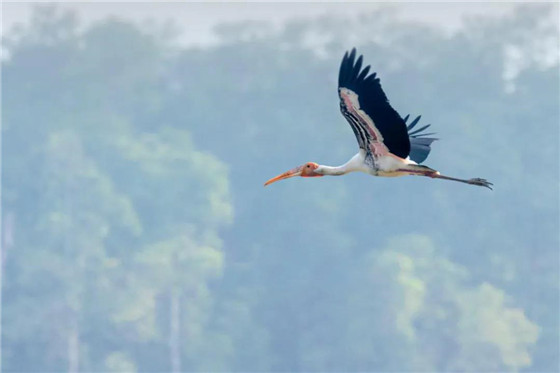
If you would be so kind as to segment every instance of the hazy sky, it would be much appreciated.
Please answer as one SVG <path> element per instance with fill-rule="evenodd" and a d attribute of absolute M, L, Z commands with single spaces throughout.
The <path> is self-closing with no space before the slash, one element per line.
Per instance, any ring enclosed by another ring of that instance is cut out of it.
<path fill-rule="evenodd" d="M 317 2 L 293 3 L 260 2 L 256 3 L 206 3 L 160 2 L 58 2 L 59 7 L 73 9 L 78 13 L 81 20 L 88 22 L 107 17 L 108 15 L 139 21 L 150 19 L 162 20 L 171 19 L 184 30 L 180 41 L 187 45 L 197 44 L 203 45 L 214 41 L 212 29 L 217 23 L 246 20 L 263 21 L 278 25 L 289 19 L 298 18 L 310 18 L 325 15 L 355 16 L 380 7 L 393 7 L 396 13 L 403 18 L 424 22 L 451 32 L 459 28 L 463 17 L 481 14 L 492 14 L 498 16 L 507 13 L 513 9 L 515 3 L 498 2 L 484 3 L 452 2 L 433 2 L 429 3 L 409 2 L 390 3 L 386 2 L 336 3 L 321 3 Z M 34 3 L 3 2 L 2 27 L 3 32 L 9 30 L 17 23 L 24 23 L 28 21 Z"/>

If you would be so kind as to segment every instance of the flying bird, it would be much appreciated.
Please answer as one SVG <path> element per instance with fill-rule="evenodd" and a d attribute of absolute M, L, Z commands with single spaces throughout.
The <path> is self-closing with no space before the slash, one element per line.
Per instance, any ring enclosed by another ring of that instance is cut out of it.
<path fill-rule="evenodd" d="M 427 157 L 436 138 L 428 137 L 434 134 L 424 132 L 430 125 L 415 129 L 420 117 L 420 115 L 407 126 L 408 115 L 403 119 L 391 106 L 381 86 L 380 81 L 375 72 L 371 73 L 369 65 L 362 69 L 363 55 L 356 59 L 355 47 L 350 53 L 346 52 L 340 65 L 338 84 L 338 93 L 340 100 L 340 109 L 355 134 L 359 147 L 359 152 L 343 165 L 334 167 L 310 162 L 281 174 L 267 181 L 265 186 L 277 181 L 297 176 L 306 177 L 319 177 L 327 175 L 337 176 L 358 171 L 375 176 L 393 177 L 409 175 L 414 175 L 455 181 L 485 187 L 491 189 L 493 184 L 482 178 L 461 179 L 442 175 L 438 171 L 421 164 Z"/>

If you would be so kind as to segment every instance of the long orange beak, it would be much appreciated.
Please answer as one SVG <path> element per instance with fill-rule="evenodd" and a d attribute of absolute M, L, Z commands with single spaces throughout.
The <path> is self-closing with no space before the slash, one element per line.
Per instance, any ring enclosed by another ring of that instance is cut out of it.
<path fill-rule="evenodd" d="M 266 186 L 277 181 L 289 178 L 296 176 L 301 176 L 302 174 L 302 166 L 298 166 L 300 167 L 295 168 L 268 180 L 264 185 L 265 186 Z"/>

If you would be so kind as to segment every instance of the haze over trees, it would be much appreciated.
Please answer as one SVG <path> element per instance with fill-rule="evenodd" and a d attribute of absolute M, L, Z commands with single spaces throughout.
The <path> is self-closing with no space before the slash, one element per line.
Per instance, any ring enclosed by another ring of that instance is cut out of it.
<path fill-rule="evenodd" d="M 37 7 L 29 27 L 5 35 L 2 66 L 3 280 L 2 359 L 4 371 L 405 371 L 555 371 L 559 365 L 559 103 L 558 23 L 553 5 L 521 6 L 505 19 L 475 18 L 453 37 L 380 11 L 365 15 L 352 25 L 330 17 L 308 22 L 293 21 L 278 31 L 250 23 L 222 25 L 218 30 L 222 43 L 208 48 L 178 48 L 164 26 L 147 29 L 115 18 L 84 26 L 77 17 L 50 7 Z M 293 179 L 262 188 L 264 180 L 306 161 L 340 165 L 356 152 L 355 138 L 338 109 L 336 74 L 342 54 L 355 45 L 372 65 L 399 114 L 423 115 L 422 123 L 431 123 L 439 139 L 426 163 L 450 175 L 484 177 L 496 184 L 494 191 L 424 178 L 381 179 L 354 173 L 343 178 Z M 325 42 L 310 46 L 315 34 Z"/>

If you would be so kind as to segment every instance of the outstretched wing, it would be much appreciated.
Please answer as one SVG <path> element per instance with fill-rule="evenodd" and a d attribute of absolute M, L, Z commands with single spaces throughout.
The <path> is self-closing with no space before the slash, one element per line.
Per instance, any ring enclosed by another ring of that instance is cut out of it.
<path fill-rule="evenodd" d="M 341 64 L 339 74 L 339 94 L 341 111 L 350 124 L 356 136 L 360 147 L 368 152 L 372 151 L 372 147 L 381 152 L 387 150 L 398 157 L 405 158 L 409 155 L 411 147 L 405 122 L 395 110 L 391 107 L 387 98 L 375 73 L 369 74 L 370 66 L 362 67 L 363 55 L 356 60 L 356 51 L 354 47 L 350 54 L 346 51 Z"/>
<path fill-rule="evenodd" d="M 433 141 L 437 140 L 437 138 L 427 137 L 432 135 L 435 133 L 427 133 L 423 131 L 430 127 L 430 124 L 424 126 L 420 128 L 414 129 L 414 128 L 419 121 L 422 116 L 418 116 L 409 124 L 407 126 L 408 133 L 411 146 L 409 157 L 411 159 L 417 163 L 421 163 L 426 159 L 429 154 L 431 150 L 431 145 Z M 403 119 L 406 125 L 409 118 L 409 114 Z"/>

